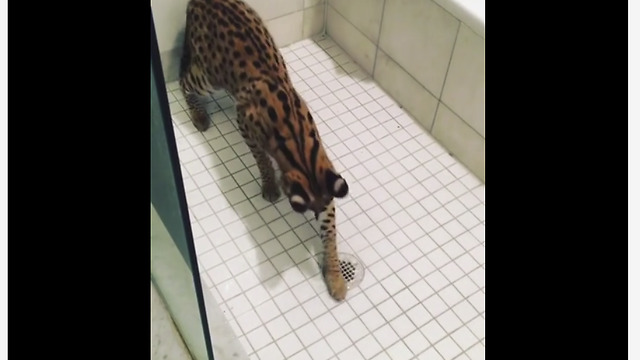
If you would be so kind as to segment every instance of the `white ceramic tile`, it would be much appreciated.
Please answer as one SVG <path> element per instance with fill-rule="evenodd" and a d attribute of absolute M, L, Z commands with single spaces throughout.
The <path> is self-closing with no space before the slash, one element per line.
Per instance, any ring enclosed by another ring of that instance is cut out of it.
<path fill-rule="evenodd" d="M 450 241 L 448 242 L 442 246 L 443 251 L 450 257 L 448 258 L 455 259 L 460 255 L 466 250 L 455 241 Z M 456 234 L 456 236 L 458 235 L 460 234 Z M 446 224 L 445 227 L 446 229 Z"/>
<path fill-rule="evenodd" d="M 411 285 L 420 279 L 421 279 L 421 275 L 417 272 L 413 266 L 406 266 L 397 272 L 398 275 L 401 280 L 404 284 L 405 286 L 409 286 Z M 411 243 L 410 245 L 404 248 L 403 249 L 403 250 L 411 247 L 412 245 Z"/>
<path fill-rule="evenodd" d="M 484 120 L 484 84 L 485 80 L 484 69 L 484 46 L 485 40 L 470 30 L 464 23 L 460 28 L 442 95 L 442 101 L 481 135 L 485 137 Z"/>
<path fill-rule="evenodd" d="M 250 310 L 241 315 L 236 318 L 239 326 L 245 334 L 247 334 L 254 329 L 261 325 L 260 319 L 257 315 L 253 310 Z"/>
<path fill-rule="evenodd" d="M 477 316 L 477 317 L 467 323 L 467 326 L 473 333 L 478 339 L 483 339 L 485 336 L 485 325 L 484 320 L 481 316 Z"/>
<path fill-rule="evenodd" d="M 325 338 L 332 349 L 337 353 L 338 353 L 350 346 L 351 346 L 352 342 L 347 335 L 342 329 L 337 329 Z"/>
<path fill-rule="evenodd" d="M 466 231 L 465 227 L 461 225 L 461 223 L 455 219 L 452 220 L 443 225 L 444 229 L 454 238 Z"/>
<path fill-rule="evenodd" d="M 389 321 L 393 319 L 403 311 L 395 302 L 393 298 L 390 298 L 378 305 L 378 309 L 386 320 Z"/>
<path fill-rule="evenodd" d="M 483 246 L 478 246 L 469 252 L 478 263 L 483 264 L 485 263 L 485 247 Z"/>
<path fill-rule="evenodd" d="M 438 190 L 434 192 L 434 195 L 439 202 L 444 205 L 445 205 L 455 197 L 447 189 L 443 187 Z M 448 222 L 448 221 L 449 220 L 445 221 Z"/>
<path fill-rule="evenodd" d="M 337 358 L 340 359 L 346 359 L 363 360 L 365 359 L 360 353 L 356 347 L 352 346 L 338 354 Z"/>
<path fill-rule="evenodd" d="M 278 345 L 285 358 L 288 359 L 294 354 L 303 348 L 303 346 L 299 339 L 297 338 L 296 334 L 292 332 L 291 334 L 285 335 L 282 339 L 278 340 Z"/>
<path fill-rule="evenodd" d="M 407 336 L 403 340 L 404 342 L 413 354 L 419 354 L 430 346 L 429 342 L 427 340 L 422 333 L 418 329 Z"/>
<path fill-rule="evenodd" d="M 484 181 L 484 152 L 485 140 L 474 130 L 466 123 L 445 106 L 441 103 L 437 111 L 433 127 L 432 134 L 445 146 L 464 164 L 477 176 Z"/>
<path fill-rule="evenodd" d="M 307 348 L 307 349 L 310 354 L 314 354 L 314 359 L 324 360 L 332 358 L 335 358 L 333 352 L 328 344 L 324 339 L 320 339 L 320 340 Z"/>
<path fill-rule="evenodd" d="M 393 296 L 402 289 L 404 288 L 404 284 L 402 282 L 399 277 L 394 274 L 391 274 L 390 276 L 381 281 L 381 283 L 384 289 L 392 296 Z"/>
<path fill-rule="evenodd" d="M 430 347 L 422 353 L 416 358 L 419 360 L 443 360 L 442 356 L 438 353 L 434 347 Z"/>
<path fill-rule="evenodd" d="M 316 325 L 318 329 L 322 334 L 326 336 L 339 327 L 338 323 L 331 313 L 326 313 L 320 316 L 314 320 Z"/>
<path fill-rule="evenodd" d="M 424 336 L 428 339 L 431 344 L 434 344 L 441 340 L 447 334 L 438 323 L 435 319 L 430 321 L 426 324 L 421 327 L 420 329 Z"/>
<path fill-rule="evenodd" d="M 485 358 L 485 350 L 484 345 L 480 344 L 482 343 L 477 343 L 477 344 L 471 347 L 466 353 L 469 357 L 470 359 L 475 360 L 484 360 Z"/>
<path fill-rule="evenodd" d="M 456 35 L 460 22 L 431 0 L 415 2 L 396 0 L 386 1 L 380 37 L 380 47 L 424 86 L 432 92 L 436 97 L 440 96 Z"/>
<path fill-rule="evenodd" d="M 386 321 L 377 309 L 374 308 L 367 311 L 367 312 L 360 316 L 360 318 L 363 322 L 369 331 L 374 331 L 386 322 Z"/>
<path fill-rule="evenodd" d="M 433 288 L 436 292 L 443 288 L 444 287 L 449 284 L 449 280 L 439 271 L 434 271 L 425 278 L 425 279 L 431 288 Z"/>
<path fill-rule="evenodd" d="M 386 352 L 380 352 L 371 359 L 372 360 L 392 360 Z"/>
<path fill-rule="evenodd" d="M 238 279 L 239 274 L 243 273 L 245 271 L 250 270 L 249 265 L 242 254 L 239 255 L 225 261 L 225 263 L 232 274 Z"/>
<path fill-rule="evenodd" d="M 370 301 L 372 302 L 372 304 L 376 305 L 380 303 L 384 300 L 388 298 L 388 295 L 384 290 L 380 284 L 376 282 L 375 284 L 367 288 L 366 287 L 365 293 Z"/>
<path fill-rule="evenodd" d="M 480 201 L 479 199 L 470 192 L 467 192 L 462 195 L 458 198 L 465 206 L 467 209 L 471 209 L 477 205 Z"/>
<path fill-rule="evenodd" d="M 415 326 L 409 319 L 405 314 L 401 314 L 390 322 L 391 326 L 400 338 L 404 338 L 415 329 Z"/>
<path fill-rule="evenodd" d="M 442 327 L 447 333 L 451 333 L 463 325 L 461 321 L 455 314 L 452 310 L 447 310 L 442 314 L 437 317 L 437 320 Z"/>
<path fill-rule="evenodd" d="M 406 310 L 406 314 L 416 327 L 420 328 L 433 318 L 422 304 L 418 304 L 407 311 Z"/>
<path fill-rule="evenodd" d="M 449 285 L 439 291 L 438 294 L 445 302 L 449 307 L 451 307 L 463 300 L 463 297 L 453 285 Z"/>
<path fill-rule="evenodd" d="M 377 55 L 374 77 L 377 82 L 381 84 L 389 94 L 407 109 L 426 130 L 431 129 L 437 105 L 437 99 L 429 92 L 390 57 L 384 51 L 378 50 Z"/>
<path fill-rule="evenodd" d="M 313 360 L 313 359 L 306 350 L 302 349 L 302 350 L 292 356 L 287 359 L 291 360 Z"/>
<path fill-rule="evenodd" d="M 372 1 L 366 0 L 344 1 L 336 0 L 328 0 L 329 5 L 344 17 L 348 21 L 352 24 L 370 40 L 374 43 L 377 43 L 381 21 L 384 2 L 383 0 L 376 0 Z"/>
<path fill-rule="evenodd" d="M 259 284 L 260 281 L 253 271 L 254 270 L 250 269 L 236 276 L 236 280 L 244 292 L 248 291 L 248 290 L 253 288 L 255 285 Z M 253 305 L 261 303 L 256 301 L 261 299 L 255 299 L 251 298 Z M 251 267 L 250 263 L 248 266 Z"/>
<path fill-rule="evenodd" d="M 320 333 L 311 321 L 296 331 L 297 335 L 304 346 L 307 347 L 322 337 Z"/>
<path fill-rule="evenodd" d="M 218 285 L 217 287 L 219 290 L 221 296 L 226 300 L 230 299 L 236 296 L 242 292 L 242 290 L 236 281 L 232 278 Z M 211 271 L 210 274 L 211 276 Z"/>
<path fill-rule="evenodd" d="M 240 254 L 239 250 L 236 245 L 232 242 L 226 242 L 226 243 L 220 246 L 216 249 L 218 252 L 221 258 L 225 261 L 230 259 Z"/>
<path fill-rule="evenodd" d="M 466 297 L 477 291 L 479 289 L 477 285 L 467 276 L 464 276 L 454 282 L 454 285 L 459 292 L 465 297 Z"/>
<path fill-rule="evenodd" d="M 390 357 L 394 359 L 410 359 L 412 355 L 411 350 L 401 341 L 399 341 L 386 350 Z"/>
<path fill-rule="evenodd" d="M 357 342 L 356 346 L 361 354 L 363 355 L 364 359 L 369 359 L 382 350 L 383 350 L 379 343 L 375 339 L 373 335 L 369 334 Z"/>
<path fill-rule="evenodd" d="M 351 308 L 350 304 L 340 303 L 332 311 L 334 316 L 340 324 L 345 324 L 349 322 L 357 316 L 355 312 Z"/>
<path fill-rule="evenodd" d="M 437 350 L 443 357 L 445 359 L 452 359 L 462 352 L 461 348 L 449 337 L 443 338 L 443 340 L 433 346 L 437 349 Z"/>
<path fill-rule="evenodd" d="M 364 324 L 360 319 L 356 318 L 351 321 L 345 325 L 344 324 L 344 329 L 346 333 L 353 343 L 357 341 L 366 335 L 369 331 Z"/>
<path fill-rule="evenodd" d="M 469 348 L 478 341 L 475 336 L 470 330 L 463 326 L 459 329 L 454 332 L 451 336 L 456 343 L 461 349 L 465 350 Z"/>
<path fill-rule="evenodd" d="M 327 308 L 319 298 L 315 297 L 309 300 L 302 305 L 304 309 L 312 320 L 317 318 L 326 312 Z M 323 321 L 328 321 L 332 319 L 328 319 Z"/>
<path fill-rule="evenodd" d="M 247 334 L 247 338 L 251 345 L 254 350 L 258 350 L 262 348 L 266 345 L 272 342 L 273 340 L 269 334 L 264 327 L 259 327 L 252 331 Z"/>
<path fill-rule="evenodd" d="M 478 186 L 472 188 L 472 191 L 474 194 L 480 201 L 484 203 L 485 199 L 485 190 L 484 186 Z M 475 182 L 477 184 L 479 184 L 478 180 L 476 177 Z"/>
<path fill-rule="evenodd" d="M 289 325 L 286 321 L 283 315 L 281 315 L 270 321 L 266 323 L 266 327 L 271 335 L 275 339 L 279 339 L 285 335 L 291 332 L 291 329 Z"/>
<path fill-rule="evenodd" d="M 440 269 L 440 270 L 444 276 L 445 276 L 448 281 L 453 283 L 465 275 L 464 273 L 455 262 L 456 261 L 454 261 L 447 264 Z"/>
<path fill-rule="evenodd" d="M 326 26 L 327 32 L 336 42 L 342 48 L 361 66 L 370 74 L 373 72 L 373 68 L 375 57 L 376 46 L 344 18 L 331 7 L 327 7 L 327 22 Z"/>
<path fill-rule="evenodd" d="M 279 349 L 276 345 L 276 343 L 272 343 L 257 352 L 256 351 L 257 357 L 257 359 L 285 359 L 283 355 Z"/>
<path fill-rule="evenodd" d="M 485 208 L 484 204 L 481 203 L 474 207 L 471 211 L 479 220 L 480 221 L 485 221 Z"/>
<path fill-rule="evenodd" d="M 484 312 L 485 310 L 485 297 L 483 291 L 479 291 L 469 296 L 468 300 L 478 312 Z"/>
<path fill-rule="evenodd" d="M 394 343 L 399 339 L 398 336 L 388 323 L 372 333 L 376 339 L 385 349 Z"/>
<path fill-rule="evenodd" d="M 476 269 L 469 273 L 469 277 L 480 287 L 484 287 L 485 283 L 485 279 L 484 268 L 480 267 L 476 268 Z"/>

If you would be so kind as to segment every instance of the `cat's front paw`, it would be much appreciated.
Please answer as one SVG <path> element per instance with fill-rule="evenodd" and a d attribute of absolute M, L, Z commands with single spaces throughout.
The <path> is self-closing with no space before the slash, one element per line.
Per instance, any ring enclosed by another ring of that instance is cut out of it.
<path fill-rule="evenodd" d="M 207 130 L 209 128 L 210 124 L 210 120 L 207 114 L 203 112 L 196 112 L 192 113 L 192 121 L 194 125 L 198 131 L 203 132 Z"/>
<path fill-rule="evenodd" d="M 267 183 L 263 184 L 262 189 L 262 195 L 264 199 L 270 202 L 276 202 L 279 198 L 280 196 L 280 192 L 278 187 L 276 183 L 272 182 Z"/>
<path fill-rule="evenodd" d="M 330 295 L 336 300 L 341 301 L 345 299 L 347 291 L 346 283 L 341 273 L 342 272 L 328 272 L 325 276 L 326 281 Z"/>

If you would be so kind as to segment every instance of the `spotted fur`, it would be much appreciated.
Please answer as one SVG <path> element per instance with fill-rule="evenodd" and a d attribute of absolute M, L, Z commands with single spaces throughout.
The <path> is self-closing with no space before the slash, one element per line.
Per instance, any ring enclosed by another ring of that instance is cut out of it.
<path fill-rule="evenodd" d="M 326 153 L 312 116 L 305 102 L 292 86 L 283 58 L 259 15 L 245 3 L 239 0 L 190 0 L 187 9 L 185 37 L 180 74 L 180 84 L 190 111 L 192 121 L 198 130 L 205 131 L 210 124 L 210 120 L 198 97 L 212 93 L 214 89 L 224 88 L 236 99 L 238 128 L 256 161 L 262 178 L 262 196 L 273 203 L 280 197 L 280 187 L 287 197 L 293 209 L 298 212 L 313 211 L 319 223 L 325 254 L 323 261 L 323 273 L 331 296 L 338 300 L 344 300 L 347 291 L 345 282 L 340 271 L 337 253 L 334 197 L 342 198 L 348 194 L 348 184 L 336 171 Z M 283 174 L 279 186 L 269 157 L 274 158 Z"/>

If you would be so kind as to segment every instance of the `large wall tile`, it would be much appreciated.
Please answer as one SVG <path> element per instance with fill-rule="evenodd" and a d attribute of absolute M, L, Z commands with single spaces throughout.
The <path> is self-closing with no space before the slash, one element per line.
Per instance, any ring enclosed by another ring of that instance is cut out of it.
<path fill-rule="evenodd" d="M 312 7 L 317 5 L 321 5 L 324 6 L 326 2 L 326 0 L 304 0 L 304 6 L 305 8 Z"/>
<path fill-rule="evenodd" d="M 303 11 L 297 11 L 297 12 L 274 19 L 265 22 L 268 29 L 274 38 L 277 47 L 283 47 L 298 41 L 302 40 L 303 15 Z"/>
<path fill-rule="evenodd" d="M 374 76 L 374 80 L 393 98 L 401 105 L 417 120 L 418 120 L 427 131 L 431 130 L 432 125 L 438 102 L 438 100 L 416 81 L 403 69 L 386 54 L 382 51 L 378 51 Z"/>
<path fill-rule="evenodd" d="M 244 0 L 261 16 L 263 20 L 269 20 L 283 16 L 303 9 L 303 0 L 271 0 L 267 1 L 263 0 Z"/>
<path fill-rule="evenodd" d="M 449 109 L 444 104 L 440 103 L 431 133 L 439 142 L 484 182 L 485 180 L 485 139 Z"/>
<path fill-rule="evenodd" d="M 466 25 L 462 24 L 459 32 L 442 95 L 442 101 L 484 137 L 485 133 L 484 109 L 485 93 L 484 50 L 485 40 L 471 30 Z"/>
<path fill-rule="evenodd" d="M 319 34 L 323 31 L 324 27 L 324 16 L 325 8 L 324 4 L 316 6 L 307 8 L 304 9 L 303 20 L 303 39 L 309 38 Z"/>
<path fill-rule="evenodd" d="M 330 5 L 348 21 L 364 34 L 367 38 L 375 44 L 378 40 L 378 36 L 380 29 L 384 0 L 328 0 Z"/>
<path fill-rule="evenodd" d="M 327 9 L 327 32 L 331 38 L 355 60 L 368 74 L 372 74 L 376 50 L 376 45 L 372 42 L 330 6 Z"/>
<path fill-rule="evenodd" d="M 424 86 L 439 98 L 440 96 L 456 35 L 460 22 L 437 4 L 430 0 L 386 0 L 385 8 L 382 23 L 379 46 Z"/>

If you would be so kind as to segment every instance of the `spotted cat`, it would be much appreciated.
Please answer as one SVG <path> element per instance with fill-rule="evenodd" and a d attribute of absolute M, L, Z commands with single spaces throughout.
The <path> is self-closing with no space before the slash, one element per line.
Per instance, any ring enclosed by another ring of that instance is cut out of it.
<path fill-rule="evenodd" d="M 205 131 L 210 124 L 210 120 L 198 97 L 208 95 L 215 89 L 222 88 L 228 91 L 236 100 L 237 118 L 239 130 L 255 159 L 261 175 L 262 185 L 262 197 L 274 203 L 279 197 L 281 187 L 294 211 L 301 213 L 311 209 L 319 222 L 324 250 L 323 273 L 330 295 L 337 300 L 344 300 L 347 288 L 341 273 L 337 253 L 334 197 L 343 198 L 348 194 L 348 184 L 336 171 L 326 153 L 312 116 L 305 102 L 295 90 L 290 80 L 284 60 L 267 28 L 257 13 L 241 0 L 190 0 L 187 9 L 185 36 L 180 73 L 180 85 L 188 105 L 192 122 L 199 131 Z M 279 187 L 269 157 L 274 158 L 282 172 Z"/>

